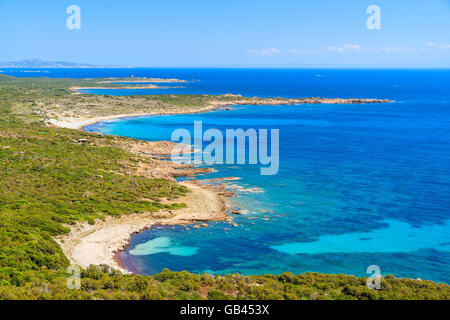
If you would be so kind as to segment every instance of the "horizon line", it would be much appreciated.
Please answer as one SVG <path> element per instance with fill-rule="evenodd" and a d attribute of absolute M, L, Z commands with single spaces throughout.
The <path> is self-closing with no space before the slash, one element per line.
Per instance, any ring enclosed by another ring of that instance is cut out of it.
<path fill-rule="evenodd" d="M 94 66 L 65 67 L 61 66 L 55 67 L 50 66 L 44 67 L 35 67 L 31 66 L 27 67 L 21 66 L 0 66 L 0 68 L 5 69 L 349 69 L 372 70 L 376 69 L 381 70 L 390 70 L 423 69 L 433 69 L 446 70 L 450 69 L 450 66 L 446 66 L 442 67 L 438 66 L 407 66 L 401 67 L 379 66 L 291 66 L 287 67 L 279 66 L 253 66 L 249 65 L 235 66 Z"/>

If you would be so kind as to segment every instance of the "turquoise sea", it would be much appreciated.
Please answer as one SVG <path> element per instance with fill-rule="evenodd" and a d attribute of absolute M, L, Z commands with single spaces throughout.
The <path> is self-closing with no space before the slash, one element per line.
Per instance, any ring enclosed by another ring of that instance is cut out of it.
<path fill-rule="evenodd" d="M 216 165 L 217 172 L 200 178 L 241 177 L 232 183 L 241 187 L 237 197 L 232 199 L 233 206 L 248 210 L 247 214 L 235 217 L 237 228 L 224 223 L 211 223 L 208 228 L 186 230 L 180 226 L 150 229 L 132 237 L 130 246 L 120 257 L 128 269 L 141 274 L 155 274 L 166 268 L 177 271 L 254 274 L 277 274 L 288 271 L 295 273 L 309 272 L 338 273 L 365 276 L 368 265 L 378 265 L 383 275 L 392 274 L 398 277 L 419 278 L 450 283 L 450 70 L 392 70 L 180 69 L 127 69 L 87 70 L 50 70 L 47 76 L 89 77 L 124 76 L 171 77 L 196 81 L 184 84 L 185 88 L 174 88 L 162 90 L 95 90 L 87 93 L 124 95 L 128 94 L 191 93 L 211 94 L 232 93 L 247 96 L 388 98 L 396 101 L 388 104 L 349 105 L 249 106 L 235 106 L 232 111 L 218 111 L 200 114 L 130 118 L 100 123 L 85 129 L 149 140 L 170 140 L 173 129 L 181 128 L 192 130 L 194 121 L 203 121 L 204 129 L 263 128 L 280 128 L 280 170 L 277 176 L 261 176 L 257 165 Z"/>

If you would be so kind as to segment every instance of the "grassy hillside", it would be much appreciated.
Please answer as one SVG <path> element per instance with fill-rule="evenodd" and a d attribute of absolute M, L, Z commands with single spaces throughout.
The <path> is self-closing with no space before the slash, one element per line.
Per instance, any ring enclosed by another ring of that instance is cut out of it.
<path fill-rule="evenodd" d="M 189 191 L 171 181 L 150 178 L 132 174 L 139 161 L 147 161 L 118 147 L 120 141 L 128 139 L 90 134 L 84 132 L 47 127 L 39 115 L 38 101 L 47 97 L 67 96 L 65 85 L 49 80 L 30 82 L 4 77 L 0 85 L 0 299 L 231 299 L 450 299 L 450 286 L 429 281 L 415 281 L 386 277 L 383 281 L 381 290 L 368 290 L 365 284 L 367 279 L 341 275 L 306 274 L 297 276 L 287 273 L 282 275 L 252 276 L 229 275 L 224 277 L 171 272 L 167 270 L 153 277 L 123 275 L 105 266 L 91 267 L 81 273 L 81 290 L 69 290 L 66 285 L 69 262 L 54 238 L 70 231 L 66 226 L 82 221 L 95 223 L 95 219 L 134 213 L 154 212 L 167 208 L 176 210 L 176 205 L 162 204 L 161 199 L 175 199 Z M 79 139 L 86 139 L 90 143 L 81 143 Z"/>

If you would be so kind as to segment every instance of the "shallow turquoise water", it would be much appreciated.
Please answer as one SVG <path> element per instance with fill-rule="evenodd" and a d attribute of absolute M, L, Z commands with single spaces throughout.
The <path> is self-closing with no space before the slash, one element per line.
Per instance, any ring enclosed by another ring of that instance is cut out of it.
<path fill-rule="evenodd" d="M 232 112 L 220 111 L 201 114 L 132 118 L 102 123 L 87 129 L 148 140 L 169 140 L 174 128 L 192 129 L 194 121 L 202 120 L 205 129 L 216 128 L 222 131 L 228 128 L 280 128 L 280 173 L 274 177 L 260 176 L 259 166 L 241 165 L 217 165 L 218 172 L 203 178 L 212 178 L 233 176 L 242 178 L 232 183 L 244 187 L 232 201 L 234 206 L 248 210 L 247 214 L 234 218 L 240 227 L 235 228 L 223 223 L 213 223 L 207 228 L 185 230 L 182 226 L 154 228 L 132 237 L 130 248 L 121 255 L 126 268 L 142 274 L 154 274 L 165 268 L 198 272 L 255 274 L 311 271 L 329 273 L 341 273 L 364 276 L 367 266 L 378 265 L 383 273 L 404 277 L 428 279 L 450 283 L 448 272 L 450 264 L 450 101 L 450 76 L 448 72 L 422 71 L 406 75 L 399 71 L 385 71 L 362 76 L 353 92 L 341 78 L 354 77 L 353 71 L 343 72 L 334 81 L 330 80 L 323 86 L 315 83 L 313 91 L 343 91 L 345 96 L 391 98 L 397 102 L 386 104 L 355 105 L 247 106 L 236 106 Z M 278 80 L 299 96 L 307 95 L 281 75 Z M 265 191 L 258 193 L 250 192 L 254 187 Z"/>
<path fill-rule="evenodd" d="M 140 244 L 136 245 L 134 249 L 130 251 L 130 254 L 137 256 L 142 256 L 151 255 L 159 253 L 167 253 L 171 255 L 176 255 L 185 257 L 197 254 L 198 249 L 195 247 L 186 247 L 173 244 L 170 237 L 159 237 Z"/>

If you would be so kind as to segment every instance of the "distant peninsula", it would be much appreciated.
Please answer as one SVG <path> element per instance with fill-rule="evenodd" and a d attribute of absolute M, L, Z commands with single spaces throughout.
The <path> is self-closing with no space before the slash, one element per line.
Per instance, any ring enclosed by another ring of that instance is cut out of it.
<path fill-rule="evenodd" d="M 88 64 L 70 62 L 62 61 L 48 61 L 40 59 L 27 59 L 25 60 L 5 62 L 0 62 L 0 67 L 5 68 L 132 68 L 128 66 L 104 65 L 104 66 Z"/>

